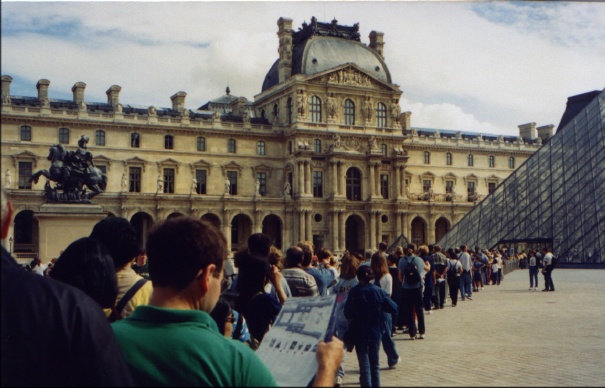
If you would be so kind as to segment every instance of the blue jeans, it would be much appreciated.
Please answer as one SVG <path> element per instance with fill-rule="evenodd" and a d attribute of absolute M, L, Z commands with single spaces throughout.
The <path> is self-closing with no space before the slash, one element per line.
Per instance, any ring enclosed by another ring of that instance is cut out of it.
<path fill-rule="evenodd" d="M 387 356 L 388 364 L 390 366 L 396 364 L 399 357 L 393 340 L 391 335 L 392 331 L 392 315 L 389 313 L 383 313 L 385 319 L 385 323 L 386 329 L 383 334 L 381 340 L 383 348 Z"/>
<path fill-rule="evenodd" d="M 360 369 L 360 383 L 361 387 L 380 387 L 380 381 L 379 357 L 380 343 L 380 339 L 373 341 L 363 340 L 355 343 L 355 349 L 356 351 Z"/>
<path fill-rule="evenodd" d="M 461 299 L 464 300 L 467 296 L 470 297 L 472 296 L 472 281 L 470 271 L 464 271 L 460 276 L 460 287 Z"/>
<path fill-rule="evenodd" d="M 536 287 L 537 289 L 538 285 L 538 266 L 530 266 L 529 269 L 530 284 L 530 288 Z"/>
<path fill-rule="evenodd" d="M 335 333 L 336 337 L 342 340 L 346 331 L 348 330 L 348 322 L 339 322 L 337 319 L 335 326 Z M 344 378 L 345 372 L 344 373 L 344 368 L 346 353 L 348 352 L 344 352 L 344 355 L 342 361 L 337 370 L 336 375 L 337 376 Z"/>
<path fill-rule="evenodd" d="M 410 337 L 416 337 L 417 331 L 421 334 L 425 334 L 424 310 L 422 304 L 422 287 L 411 289 L 402 288 L 402 293 L 403 315 L 404 315 L 406 324 L 408 325 Z M 418 327 L 416 324 L 414 317 L 414 312 L 416 312 L 416 317 L 418 321 Z"/>

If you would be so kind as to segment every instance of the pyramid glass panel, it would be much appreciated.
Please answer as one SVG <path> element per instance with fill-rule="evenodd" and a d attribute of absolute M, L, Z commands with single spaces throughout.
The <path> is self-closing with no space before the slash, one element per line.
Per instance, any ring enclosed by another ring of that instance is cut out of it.
<path fill-rule="evenodd" d="M 446 248 L 464 245 L 491 249 L 499 245 L 522 246 L 533 244 L 551 247 L 562 263 L 571 262 L 605 264 L 605 90 L 569 97 L 567 110 L 562 117 L 557 133 L 489 195 L 455 225 L 437 244 Z"/>

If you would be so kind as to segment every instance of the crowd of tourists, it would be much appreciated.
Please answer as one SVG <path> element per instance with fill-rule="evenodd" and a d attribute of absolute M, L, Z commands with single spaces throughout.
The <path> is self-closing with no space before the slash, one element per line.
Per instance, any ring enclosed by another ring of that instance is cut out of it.
<path fill-rule="evenodd" d="M 376 251 L 346 252 L 339 258 L 328 249 L 316 249 L 309 241 L 301 241 L 283 252 L 274 246 L 269 236 L 261 233 L 251 234 L 246 246 L 228 257 L 226 241 L 221 231 L 205 221 L 185 216 L 162 221 L 149 232 L 145 249 L 140 249 L 134 229 L 127 219 L 109 216 L 96 224 L 89 236 L 77 240 L 66 247 L 49 271 L 25 270 L 2 248 L 2 385 L 63 385 L 68 386 L 121 385 L 276 386 L 269 364 L 264 364 L 256 352 L 288 299 L 335 295 L 334 337 L 330 342 L 319 341 L 316 352 L 317 372 L 308 379 L 315 386 L 339 386 L 343 384 L 345 352 L 355 352 L 359 366 L 361 386 L 380 386 L 379 354 L 383 348 L 390 369 L 395 369 L 401 360 L 392 338 L 401 334 L 414 341 L 426 338 L 425 316 L 450 304 L 454 308 L 459 301 L 471 300 L 484 286 L 501 284 L 507 259 L 506 251 L 457 248 L 409 244 L 387 251 L 387 243 L 381 241 Z M 6 193 L 2 190 L 2 238 L 8 235 L 12 209 Z M 534 251 L 528 255 L 532 288 L 537 287 L 536 271 L 539 261 Z M 547 250 L 539 258 L 546 263 L 553 258 Z M 553 290 L 552 277 L 545 274 L 546 287 Z"/>

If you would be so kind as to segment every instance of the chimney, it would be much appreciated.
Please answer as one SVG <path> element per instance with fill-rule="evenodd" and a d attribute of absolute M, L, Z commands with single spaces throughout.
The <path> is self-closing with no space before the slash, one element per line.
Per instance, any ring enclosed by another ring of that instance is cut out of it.
<path fill-rule="evenodd" d="M 537 128 L 538 137 L 541 138 L 543 143 L 544 143 L 553 136 L 554 125 L 550 124 L 552 125 L 548 125 L 542 126 Z"/>
<path fill-rule="evenodd" d="M 369 36 L 370 40 L 370 44 L 369 47 L 376 51 L 384 60 L 383 49 L 385 43 L 384 42 L 384 33 L 375 31 L 371 31 L 370 35 Z"/>
<path fill-rule="evenodd" d="M 246 103 L 249 101 L 244 97 L 238 97 L 237 99 L 233 101 L 230 105 L 232 113 L 236 116 L 242 117 L 243 116 L 246 109 Z"/>
<path fill-rule="evenodd" d="M 291 77 L 292 69 L 292 37 L 293 33 L 292 26 L 292 19 L 280 17 L 277 23 L 278 27 L 279 46 L 278 50 L 279 56 L 278 70 L 279 80 L 279 84 Z"/>
<path fill-rule="evenodd" d="M 6 103 L 10 104 L 10 86 L 13 79 L 13 78 L 7 75 L 3 75 L 5 76 L 1 76 L 1 81 L 2 85 L 1 87 L 2 99 L 2 103 Z"/>
<path fill-rule="evenodd" d="M 50 81 L 46 79 L 40 79 L 36 85 L 36 87 L 38 91 L 38 100 L 43 101 L 41 100 L 48 99 L 48 88 L 49 90 Z"/>
<path fill-rule="evenodd" d="M 107 103 L 113 107 L 116 107 L 119 103 L 119 94 L 121 90 L 121 87 L 117 85 L 113 85 L 106 91 L 107 97 Z"/>
<path fill-rule="evenodd" d="M 171 95 L 172 104 L 172 108 L 174 111 L 181 112 L 183 109 L 185 105 L 185 98 L 188 94 L 185 92 L 181 91 L 179 92 L 178 92 L 172 96 Z"/>
<path fill-rule="evenodd" d="M 79 104 L 84 101 L 84 93 L 86 86 L 86 84 L 82 82 L 76 82 L 72 88 L 73 96 L 73 102 L 77 104 Z"/>
<path fill-rule="evenodd" d="M 525 124 L 518 126 L 519 130 L 519 136 L 525 141 L 530 141 L 534 139 L 535 137 L 536 124 L 537 123 L 534 122 Z"/>
<path fill-rule="evenodd" d="M 403 112 L 400 117 L 401 124 L 402 126 L 402 130 L 412 129 L 411 128 L 411 118 L 412 112 L 408 111 L 407 112 Z"/>

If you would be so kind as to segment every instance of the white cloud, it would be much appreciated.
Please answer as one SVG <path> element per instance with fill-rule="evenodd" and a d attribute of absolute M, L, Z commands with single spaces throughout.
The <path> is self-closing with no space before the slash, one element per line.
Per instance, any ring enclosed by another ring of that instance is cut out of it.
<path fill-rule="evenodd" d="M 114 83 L 122 86 L 121 101 L 126 104 L 170 106 L 170 96 L 179 91 L 187 92 L 187 107 L 195 108 L 224 93 L 228 84 L 233 94 L 251 99 L 260 92 L 264 76 L 277 58 L 277 19 L 282 16 L 293 19 L 294 30 L 314 15 L 321 21 L 329 21 L 334 17 L 347 26 L 359 21 L 362 42 L 367 43 L 370 30 L 385 32 L 385 57 L 394 81 L 403 89 L 402 110 L 413 112 L 412 125 L 516 135 L 519 123 L 535 122 L 539 125 L 558 124 L 568 96 L 604 87 L 605 73 L 605 5 L 593 3 L 435 2 L 248 2 L 96 2 L 2 3 L 2 72 L 14 77 L 13 88 L 34 96 L 37 79 L 46 78 L 51 81 L 50 95 L 69 99 L 72 84 L 79 81 L 87 83 L 86 97 L 91 101 L 106 101 L 105 91 Z"/>

